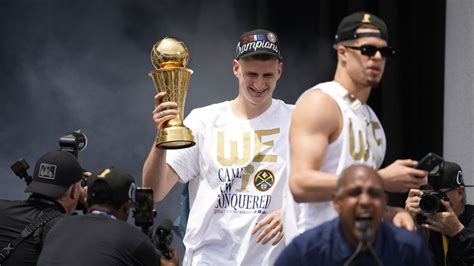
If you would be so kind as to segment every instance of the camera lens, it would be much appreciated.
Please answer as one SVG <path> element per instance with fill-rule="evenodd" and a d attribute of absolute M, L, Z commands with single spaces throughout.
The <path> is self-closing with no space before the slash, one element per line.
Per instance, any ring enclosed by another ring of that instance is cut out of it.
<path fill-rule="evenodd" d="M 439 196 L 438 196 L 435 194 L 427 194 L 422 196 L 420 202 L 420 206 L 421 210 L 425 213 L 435 213 L 439 211 L 441 206 L 441 202 Z"/>

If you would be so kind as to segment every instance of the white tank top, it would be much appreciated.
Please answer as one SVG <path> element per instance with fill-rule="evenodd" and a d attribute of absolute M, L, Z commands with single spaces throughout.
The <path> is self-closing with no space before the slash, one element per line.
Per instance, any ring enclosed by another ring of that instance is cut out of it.
<path fill-rule="evenodd" d="M 303 95 L 310 91 L 318 89 L 332 97 L 338 105 L 341 111 L 343 118 L 343 128 L 337 139 L 328 145 L 326 154 L 321 167 L 320 171 L 332 174 L 339 175 L 344 169 L 353 164 L 364 164 L 374 168 L 378 168 L 382 162 L 386 148 L 386 144 L 385 133 L 379 120 L 371 108 L 365 104 L 361 104 L 358 100 L 354 100 L 348 92 L 338 82 L 333 81 L 318 84 L 307 90 Z M 285 197 L 283 211 L 285 238 L 287 245 L 296 236 L 309 229 L 319 225 L 336 217 L 337 214 L 330 202 L 308 203 L 296 203 L 293 198 L 288 185 L 285 190 Z"/>

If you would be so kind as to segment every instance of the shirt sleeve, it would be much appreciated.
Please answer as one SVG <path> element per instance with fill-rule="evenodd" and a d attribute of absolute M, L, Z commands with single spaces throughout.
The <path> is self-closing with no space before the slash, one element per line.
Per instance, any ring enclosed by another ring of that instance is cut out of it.
<path fill-rule="evenodd" d="M 186 118 L 183 122 L 185 126 L 191 130 L 195 140 L 196 144 L 192 147 L 188 148 L 173 150 L 167 150 L 166 160 L 168 164 L 177 174 L 181 183 L 186 183 L 200 175 L 199 163 L 200 145 L 202 141 L 202 137 L 201 136 L 203 128 L 201 125 L 202 122 L 198 119 L 199 115 L 194 109 Z"/>
<path fill-rule="evenodd" d="M 472 223 L 468 225 L 470 226 L 465 226 L 461 231 L 450 239 L 448 248 L 449 256 L 453 256 L 459 258 L 470 265 L 474 264 L 474 231 Z"/>
<path fill-rule="evenodd" d="M 286 266 L 299 265 L 303 265 L 303 261 L 301 259 L 301 254 L 293 240 L 293 242 L 288 245 L 281 253 L 274 265 L 277 266 Z"/>

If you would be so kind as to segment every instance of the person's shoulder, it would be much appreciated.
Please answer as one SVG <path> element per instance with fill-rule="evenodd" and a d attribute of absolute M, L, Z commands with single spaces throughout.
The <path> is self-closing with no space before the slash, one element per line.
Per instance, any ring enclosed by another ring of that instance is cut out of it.
<path fill-rule="evenodd" d="M 7 208 L 15 206 L 23 205 L 27 202 L 23 200 L 14 200 L 0 199 L 0 209 L 2 209 Z"/>
<path fill-rule="evenodd" d="M 186 119 L 189 120 L 200 121 L 204 121 L 207 119 L 212 119 L 213 115 L 220 114 L 224 112 L 229 108 L 230 108 L 230 101 L 223 101 L 225 102 L 216 103 L 201 107 L 196 108 L 192 110 L 189 114 Z"/>
<path fill-rule="evenodd" d="M 464 206 L 464 211 L 459 217 L 459 219 L 463 225 L 470 227 L 472 226 L 474 218 L 474 205 L 466 204 Z"/>
<path fill-rule="evenodd" d="M 310 97 L 318 97 L 318 95 L 323 95 L 330 96 L 325 92 L 329 89 L 333 87 L 337 86 L 337 82 L 336 84 L 334 81 L 331 81 L 327 82 L 319 83 L 311 87 L 302 93 L 298 100 L 297 99 L 297 103 L 302 99 Z"/>
<path fill-rule="evenodd" d="M 384 231 L 390 235 L 396 241 L 400 244 L 404 245 L 413 246 L 417 246 L 422 244 L 422 241 L 420 237 L 417 233 L 409 231 L 405 229 L 401 228 L 399 228 L 391 224 L 383 222 L 385 223 L 380 224 Z"/>
<path fill-rule="evenodd" d="M 148 239 L 148 238 L 145 234 L 141 233 L 141 230 L 137 227 L 131 224 L 126 221 L 124 221 L 117 219 L 107 219 L 112 222 L 110 223 L 112 224 L 119 228 L 120 228 L 121 231 L 124 232 L 132 234 L 137 234 L 137 237 L 144 239 Z"/>
<path fill-rule="evenodd" d="M 466 204 L 463 206 L 465 207 L 465 211 L 463 211 L 469 214 L 474 214 L 474 205 Z"/>
<path fill-rule="evenodd" d="M 318 84 L 307 90 L 300 96 L 296 103 L 296 107 L 302 106 L 306 106 L 316 108 L 327 108 L 328 105 L 336 107 L 337 105 L 335 100 L 326 90 L 332 86 L 334 82 L 326 82 Z"/>
<path fill-rule="evenodd" d="M 339 119 L 341 110 L 336 100 L 330 95 L 323 91 L 319 89 L 311 89 L 300 97 L 296 103 L 294 111 L 294 119 L 299 119 L 305 125 L 309 123 L 312 124 L 317 125 L 328 130 L 336 130 L 339 124 Z M 311 117 L 311 119 L 307 118 Z"/>
<path fill-rule="evenodd" d="M 333 219 L 322 224 L 318 226 L 308 230 L 304 232 L 298 236 L 292 241 L 294 245 L 298 246 L 298 248 L 302 253 L 315 252 L 319 251 L 324 250 L 326 246 L 330 245 L 332 239 L 334 241 L 334 235 L 337 229 L 337 219 Z"/>
<path fill-rule="evenodd" d="M 222 101 L 224 102 L 214 103 L 209 105 L 196 108 L 191 111 L 191 113 L 205 113 L 212 112 L 218 110 L 223 110 L 227 108 L 229 108 L 231 102 L 229 101 Z"/>
<path fill-rule="evenodd" d="M 280 108 L 285 109 L 292 111 L 293 110 L 295 105 L 293 104 L 286 103 L 284 100 L 280 99 L 273 99 L 273 102 L 277 104 Z"/>

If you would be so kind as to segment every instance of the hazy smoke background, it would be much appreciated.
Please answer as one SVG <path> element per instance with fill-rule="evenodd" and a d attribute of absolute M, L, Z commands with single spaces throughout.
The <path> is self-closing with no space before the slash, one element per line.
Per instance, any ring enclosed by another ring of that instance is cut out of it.
<path fill-rule="evenodd" d="M 79 128 L 88 136 L 88 147 L 78 156 L 85 169 L 94 170 L 112 164 L 130 172 L 140 185 L 142 166 L 157 132 L 151 118 L 155 90 L 151 79 L 147 74 L 152 68 L 149 56 L 152 45 L 163 37 L 176 37 L 185 41 L 191 54 L 189 67 L 195 71 L 191 78 L 185 114 L 193 108 L 233 98 L 237 93 L 237 82 L 231 71 L 231 63 L 240 33 L 256 28 L 265 28 L 276 31 L 280 37 L 285 66 L 283 76 L 277 88 L 276 97 L 293 103 L 304 89 L 317 82 L 331 78 L 334 67 L 334 54 L 330 53 L 331 33 L 318 40 L 314 23 L 302 23 L 299 28 L 274 28 L 271 21 L 279 18 L 264 11 L 271 1 L 187 1 L 183 0 L 103 1 L 59 1 L 12 0 L 0 2 L 0 121 L 0 198 L 23 199 L 25 184 L 11 172 L 10 165 L 19 158 L 28 159 L 31 175 L 36 159 L 46 151 L 58 149 L 58 138 Z M 158 222 L 165 218 L 174 218 L 177 212 L 181 186 L 177 186 L 165 200 L 156 206 L 158 210 Z M 313 18 L 304 16 L 299 19 L 304 22 Z M 287 16 L 298 16 L 294 13 Z"/>

